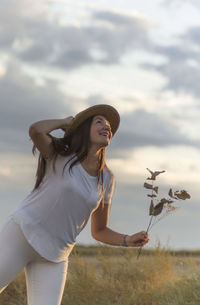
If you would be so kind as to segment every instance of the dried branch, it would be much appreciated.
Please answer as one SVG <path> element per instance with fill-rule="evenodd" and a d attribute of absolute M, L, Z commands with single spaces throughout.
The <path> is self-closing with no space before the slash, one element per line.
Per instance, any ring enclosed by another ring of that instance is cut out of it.
<path fill-rule="evenodd" d="M 154 225 L 162 219 L 170 214 L 178 208 L 173 206 L 172 207 L 172 203 L 179 200 L 184 200 L 189 199 L 192 197 L 190 195 L 186 190 L 176 191 L 174 193 L 171 187 L 168 192 L 169 198 L 162 198 L 159 200 L 155 199 L 157 200 L 157 204 L 155 206 L 154 201 L 154 199 L 157 198 L 159 188 L 156 186 L 154 187 L 153 183 L 156 179 L 157 176 L 165 172 L 165 170 L 161 171 L 157 171 L 153 172 L 148 167 L 147 169 L 151 175 L 151 177 L 148 177 L 147 180 L 151 180 L 152 184 L 145 182 L 143 187 L 152 191 L 151 195 L 150 193 L 146 195 L 151 198 L 151 200 L 149 208 L 149 215 L 151 216 L 146 232 L 147 233 L 151 230 Z M 137 259 L 140 255 L 142 250 L 141 246 L 139 249 Z M 161 216 L 157 218 L 158 215 L 162 215 Z"/>
<path fill-rule="evenodd" d="M 164 171 L 166 170 L 160 171 L 156 171 L 154 172 L 152 171 L 148 168 L 146 169 L 150 172 L 151 176 L 150 178 L 147 178 L 147 180 L 156 180 L 156 177 L 162 173 L 166 172 Z"/>

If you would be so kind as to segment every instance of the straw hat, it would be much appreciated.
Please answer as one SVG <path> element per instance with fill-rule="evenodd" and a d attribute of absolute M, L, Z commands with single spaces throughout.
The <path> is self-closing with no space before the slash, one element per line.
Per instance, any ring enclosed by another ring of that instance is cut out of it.
<path fill-rule="evenodd" d="M 111 129 L 113 136 L 117 130 L 119 126 L 120 121 L 120 117 L 119 114 L 115 108 L 109 105 L 105 104 L 100 104 L 98 105 L 92 106 L 78 113 L 74 118 L 69 126 L 65 128 L 65 131 L 67 135 L 71 134 L 78 126 L 91 116 L 100 115 L 104 116 L 109 122 L 111 126 Z"/>

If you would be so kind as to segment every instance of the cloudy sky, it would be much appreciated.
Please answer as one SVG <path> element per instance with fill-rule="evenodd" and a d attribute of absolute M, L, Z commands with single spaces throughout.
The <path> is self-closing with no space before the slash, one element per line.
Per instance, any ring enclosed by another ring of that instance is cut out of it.
<path fill-rule="evenodd" d="M 152 229 L 149 247 L 153 247 L 159 239 L 163 247 L 196 249 L 200 247 L 199 232 L 200 204 L 199 196 L 200 172 L 200 88 L 199 84 L 200 74 L 200 5 L 198 0 L 106 0 L 69 1 L 65 0 L 0 0 L 0 89 L 1 93 L 0 106 L 0 175 L 1 209 L 0 222 L 2 226 L 11 211 L 16 208 L 33 187 L 37 159 L 31 155 L 32 144 L 28 135 L 29 124 L 42 119 L 61 118 L 73 115 L 89 106 L 102 103 L 110 104 L 117 108 L 121 116 L 120 128 L 107 151 L 107 163 L 115 175 L 117 181 L 111 209 L 109 223 L 111 228 L 122 233 L 130 234 L 146 228 L 149 220 L 148 211 L 149 201 L 143 188 L 143 183 L 147 176 L 146 167 L 156 170 L 167 170 L 157 181 L 160 187 L 160 196 L 165 196 L 171 186 L 174 190 L 186 188 L 193 197 L 190 201 L 176 204 L 179 208 L 171 215 L 161 221 Z M 78 242 L 86 244 L 95 242 L 90 236 L 90 223 L 80 235 Z"/>

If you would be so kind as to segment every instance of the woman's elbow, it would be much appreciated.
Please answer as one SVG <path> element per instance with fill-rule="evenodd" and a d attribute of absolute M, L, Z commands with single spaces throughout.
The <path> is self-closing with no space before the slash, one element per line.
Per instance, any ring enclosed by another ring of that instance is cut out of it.
<path fill-rule="evenodd" d="M 98 241 L 98 231 L 93 229 L 91 231 L 91 235 L 94 239 Z"/>
<path fill-rule="evenodd" d="M 91 231 L 91 235 L 96 241 L 96 235 L 94 231 L 92 229 Z"/>
<path fill-rule="evenodd" d="M 92 230 L 91 233 L 91 234 L 94 239 L 98 241 L 102 241 L 103 234 L 105 234 L 104 229 L 106 228 L 99 230 L 94 230 L 96 231 Z"/>
<path fill-rule="evenodd" d="M 35 123 L 34 122 L 31 126 L 30 124 L 29 131 L 29 135 L 31 138 L 40 133 Z"/>

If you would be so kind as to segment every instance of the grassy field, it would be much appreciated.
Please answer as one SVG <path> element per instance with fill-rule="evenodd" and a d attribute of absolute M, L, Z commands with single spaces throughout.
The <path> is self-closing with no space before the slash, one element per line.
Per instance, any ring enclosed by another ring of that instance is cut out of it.
<path fill-rule="evenodd" d="M 87 247 L 81 246 L 76 246 L 69 260 L 69 265 L 68 276 L 62 301 L 62 305 L 200 305 L 200 251 L 176 251 L 172 252 L 158 248 L 150 251 L 143 250 L 141 257 L 137 261 L 137 250 L 102 246 Z M 0 305 L 26 305 L 26 290 L 24 272 L 21 272 L 18 276 L 3 292 L 0 296 Z"/>

